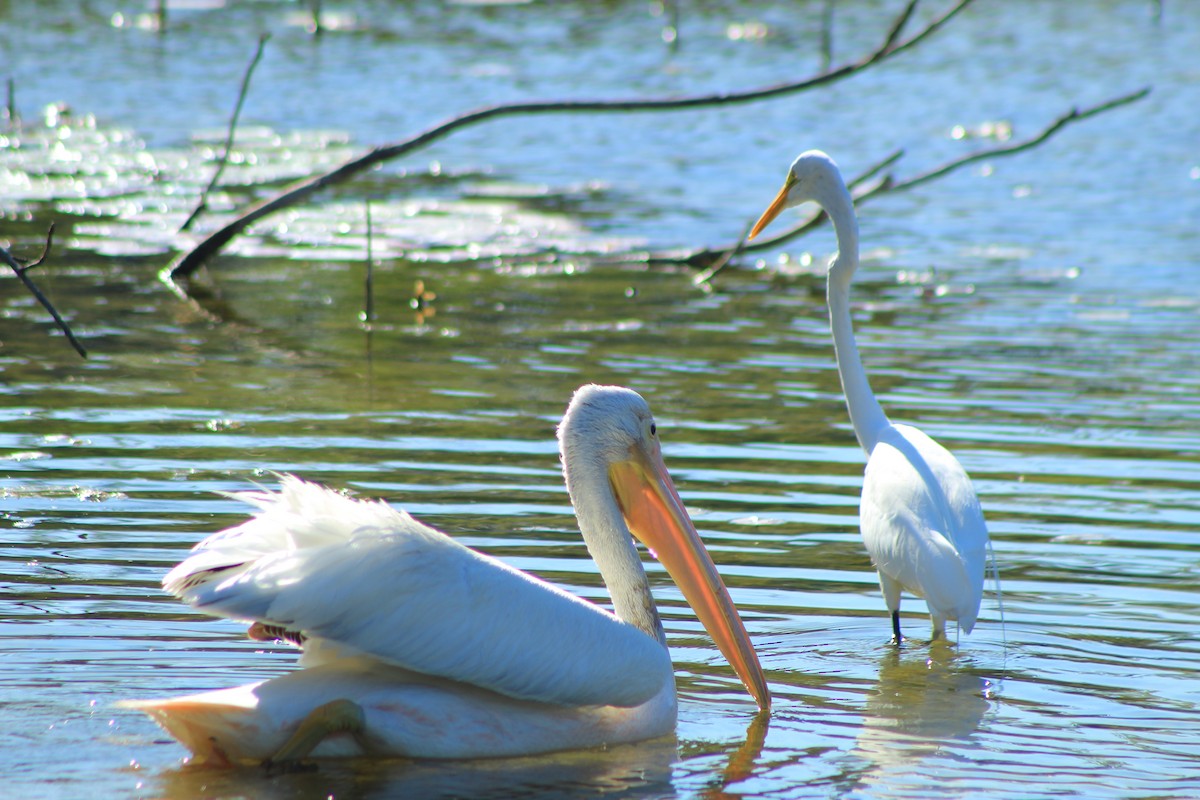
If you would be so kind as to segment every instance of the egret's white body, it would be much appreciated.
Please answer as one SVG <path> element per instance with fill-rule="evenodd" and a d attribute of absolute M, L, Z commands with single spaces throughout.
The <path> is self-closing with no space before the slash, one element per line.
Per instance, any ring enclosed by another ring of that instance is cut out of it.
<path fill-rule="evenodd" d="M 809 150 L 793 162 L 783 188 L 752 229 L 752 239 L 784 209 L 808 201 L 817 203 L 833 221 L 839 249 L 829 268 L 827 294 L 832 334 L 839 373 L 854 431 L 868 457 L 860 507 L 860 526 L 865 546 L 879 574 L 881 589 L 892 616 L 895 639 L 900 642 L 899 609 L 902 589 L 925 599 L 932 621 L 934 639 L 944 635 L 946 620 L 954 620 L 968 634 L 975 624 L 981 600 L 988 536 L 978 499 L 967 473 L 951 453 L 915 427 L 890 422 L 870 388 L 854 339 L 849 304 L 849 288 L 859 260 L 857 223 L 852 198 L 835 163 L 824 153 Z"/>
<path fill-rule="evenodd" d="M 303 640 L 302 668 L 260 683 L 184 697 L 135 702 L 203 761 L 230 763 L 272 759 L 326 703 L 352 704 L 353 724 L 325 728 L 308 750 L 315 756 L 381 755 L 438 758 L 513 756 L 641 740 L 672 733 L 676 717 L 675 683 L 665 637 L 631 532 L 653 549 L 761 706 L 769 703 L 764 677 L 743 625 L 665 470 L 650 409 L 638 394 L 619 387 L 586 386 L 577 391 L 558 431 L 564 472 L 585 541 L 613 598 L 614 614 L 465 546 L 381 502 L 364 502 L 285 475 L 280 493 L 261 491 L 234 495 L 260 508 L 254 519 L 206 539 L 163 580 L 165 588 L 206 613 L 257 623 L 258 630 Z"/>

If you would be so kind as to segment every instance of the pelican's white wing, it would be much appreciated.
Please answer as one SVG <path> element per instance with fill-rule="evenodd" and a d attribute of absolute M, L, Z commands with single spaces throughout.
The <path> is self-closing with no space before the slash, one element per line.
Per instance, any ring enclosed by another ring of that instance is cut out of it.
<path fill-rule="evenodd" d="M 330 642 L 414 671 L 475 685 L 515 698 L 569 705 L 638 705 L 655 696 L 672 674 L 668 653 L 657 640 L 594 605 L 473 550 L 381 502 L 359 501 L 286 475 L 280 492 L 239 493 L 235 496 L 259 507 L 259 514 L 245 523 L 207 538 L 163 580 L 165 588 L 205 613 L 278 625 L 305 633 L 315 643 Z"/>
<path fill-rule="evenodd" d="M 983 515 L 969 477 L 952 454 L 921 431 L 908 425 L 894 425 L 887 430 L 871 453 L 864 478 L 860 518 L 864 543 L 876 568 L 926 600 L 932 610 L 958 622 L 964 631 L 971 632 L 977 616 L 982 592 L 986 549 L 988 538 Z"/>

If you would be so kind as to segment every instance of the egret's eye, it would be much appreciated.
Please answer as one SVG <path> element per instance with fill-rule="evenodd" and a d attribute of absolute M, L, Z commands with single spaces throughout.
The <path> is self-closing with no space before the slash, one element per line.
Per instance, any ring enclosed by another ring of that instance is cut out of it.
<path fill-rule="evenodd" d="M 656 435 L 657 427 L 655 423 L 651 423 L 650 428 L 650 432 L 652 436 Z"/>

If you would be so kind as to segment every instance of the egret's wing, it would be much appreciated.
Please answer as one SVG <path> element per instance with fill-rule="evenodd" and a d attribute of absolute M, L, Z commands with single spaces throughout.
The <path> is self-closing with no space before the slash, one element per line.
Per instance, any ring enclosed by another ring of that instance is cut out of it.
<path fill-rule="evenodd" d="M 244 524 L 208 538 L 164 579 L 165 588 L 208 614 L 283 626 L 415 671 L 480 686 L 509 696 L 566 705 L 638 705 L 658 693 L 672 673 L 668 654 L 656 640 L 593 605 L 460 544 L 449 537 L 380 502 L 357 501 L 286 475 L 280 493 L 260 492 L 235 495 L 261 508 L 259 514 Z"/>
<path fill-rule="evenodd" d="M 984 559 L 988 537 L 978 500 L 967 474 L 952 454 L 914 427 L 896 425 L 878 442 L 869 460 L 864 480 L 861 510 L 861 527 L 865 544 L 877 568 L 927 600 L 931 607 L 955 619 L 969 633 L 977 615 L 982 591 Z"/>

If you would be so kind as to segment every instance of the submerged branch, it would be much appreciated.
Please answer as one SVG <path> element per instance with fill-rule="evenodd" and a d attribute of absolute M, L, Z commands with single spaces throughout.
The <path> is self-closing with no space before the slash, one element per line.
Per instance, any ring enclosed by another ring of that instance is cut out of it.
<path fill-rule="evenodd" d="M 202 192 L 196 207 L 180 228 L 180 232 L 187 231 L 198 217 L 207 209 L 208 196 L 218 184 L 232 151 L 239 117 L 247 94 L 251 78 L 263 54 L 265 45 L 271 34 L 262 34 L 259 38 L 256 51 L 244 72 L 238 96 L 229 123 L 223 150 L 214 173 L 209 183 Z"/>
<path fill-rule="evenodd" d="M 960 0 L 907 39 L 899 40 L 902 29 L 910 19 L 919 0 L 909 0 L 905 8 L 896 18 L 879 46 L 860 59 L 804 79 L 738 92 L 726 92 L 657 99 L 540 101 L 489 106 L 452 118 L 410 138 L 378 147 L 332 170 L 297 182 L 273 197 L 260 201 L 173 262 L 159 275 L 177 294 L 186 294 L 176 282 L 188 277 L 249 226 L 268 215 L 297 204 L 325 187 L 337 184 L 378 164 L 413 152 L 468 126 L 505 117 L 551 113 L 671 111 L 765 100 L 809 90 L 844 79 L 912 48 L 941 28 L 974 0 Z"/>
<path fill-rule="evenodd" d="M 866 182 L 898 161 L 904 152 L 898 150 L 848 183 L 856 206 L 872 198 L 914 188 L 942 177 L 975 162 L 1012 155 L 1038 146 L 1069 125 L 1140 100 L 1151 92 L 1150 86 L 1082 109 L 1073 108 L 1059 117 L 1038 133 L 1026 139 L 976 151 L 904 180 L 896 180 L 889 174 L 863 189 Z M 728 264 L 732 252 L 758 252 L 772 249 L 812 230 L 826 221 L 826 215 L 818 210 L 776 236 L 749 244 L 740 241 L 734 245 L 715 249 L 703 248 L 671 255 L 651 255 L 649 261 L 664 263 L 682 263 L 704 270 L 693 279 L 696 284 L 704 284 Z"/>
<path fill-rule="evenodd" d="M 0 247 L 0 259 L 14 270 L 16 275 L 44 308 L 46 309 L 72 346 L 81 357 L 87 358 L 87 352 L 49 300 L 36 285 L 27 273 L 34 268 L 42 264 L 50 253 L 55 226 L 52 222 L 46 234 L 46 241 L 41 254 L 36 260 L 23 264 L 5 248 Z"/>

